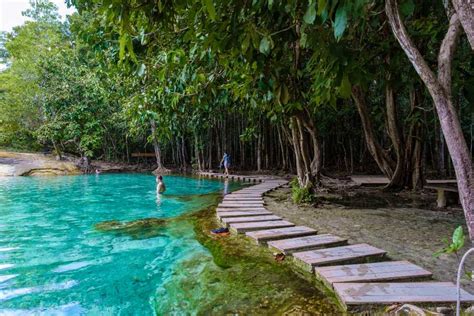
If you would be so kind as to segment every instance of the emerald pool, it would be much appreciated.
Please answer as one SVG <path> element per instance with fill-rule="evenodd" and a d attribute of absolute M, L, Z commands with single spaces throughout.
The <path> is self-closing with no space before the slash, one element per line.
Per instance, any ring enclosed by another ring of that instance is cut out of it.
<path fill-rule="evenodd" d="M 184 293 L 171 293 L 168 289 L 172 283 L 178 265 L 192 258 L 210 258 L 209 251 L 196 240 L 192 222 L 184 220 L 176 221 L 172 219 L 210 205 L 214 200 L 205 197 L 213 193 L 222 194 L 224 189 L 231 190 L 238 185 L 231 183 L 230 188 L 218 181 L 177 176 L 165 176 L 167 192 L 159 198 L 156 193 L 156 181 L 154 176 L 145 174 L 104 174 L 58 177 L 30 177 L 0 178 L 0 314 L 91 315 L 151 315 L 167 311 L 179 313 L 188 307 L 180 305 Z M 118 229 L 113 225 L 107 230 L 108 223 L 120 225 L 132 224 L 131 229 Z M 166 220 L 149 223 L 145 221 L 132 222 L 149 218 Z"/>

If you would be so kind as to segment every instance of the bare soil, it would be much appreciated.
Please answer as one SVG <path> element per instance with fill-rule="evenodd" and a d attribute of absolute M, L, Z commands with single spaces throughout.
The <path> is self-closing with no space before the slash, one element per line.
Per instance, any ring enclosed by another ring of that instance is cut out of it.
<path fill-rule="evenodd" d="M 348 238 L 350 243 L 367 243 L 387 251 L 390 258 L 394 260 L 408 260 L 432 272 L 434 280 L 455 282 L 458 265 L 458 260 L 455 254 L 448 255 L 444 254 L 437 258 L 432 255 L 445 246 L 443 239 L 450 239 L 454 230 L 461 224 L 467 233 L 462 209 L 458 206 L 440 210 L 435 207 L 435 195 L 430 193 L 419 194 L 407 193 L 395 194 L 382 192 L 379 188 L 358 188 L 346 188 L 343 193 L 320 195 L 316 206 L 307 205 L 303 206 L 296 206 L 291 200 L 291 190 L 287 188 L 282 188 L 268 194 L 265 198 L 269 210 L 299 225 L 303 225 L 315 228 L 320 233 L 329 233 Z M 474 294 L 474 282 L 470 281 L 465 277 L 462 283 L 464 288 Z M 474 271 L 474 257 L 467 259 L 466 266 L 468 271 Z M 466 236 L 466 244 L 460 256 L 471 246 Z"/>

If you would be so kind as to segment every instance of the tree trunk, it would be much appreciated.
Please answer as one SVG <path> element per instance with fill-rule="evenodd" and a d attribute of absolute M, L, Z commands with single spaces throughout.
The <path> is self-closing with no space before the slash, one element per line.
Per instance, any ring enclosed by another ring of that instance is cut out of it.
<path fill-rule="evenodd" d="M 392 178 L 395 163 L 389 157 L 384 151 L 380 144 L 377 142 L 369 116 L 369 112 L 367 108 L 365 96 L 360 86 L 352 86 L 352 96 L 354 100 L 357 107 L 358 112 L 361 119 L 363 130 L 365 137 L 367 147 L 382 173 L 390 179 Z"/>
<path fill-rule="evenodd" d="M 474 2 L 471 0 L 452 0 L 452 3 L 457 14 L 461 24 L 466 34 L 472 50 L 474 50 Z"/>
<path fill-rule="evenodd" d="M 457 180 L 460 199 L 462 204 L 471 240 L 474 239 L 474 193 L 472 189 L 474 184 L 474 177 L 471 157 L 465 140 L 462 131 L 458 117 L 452 102 L 451 91 L 451 65 L 456 45 L 457 39 L 461 30 L 461 26 L 456 12 L 450 17 L 448 30 L 443 40 L 438 57 L 438 78 L 429 67 L 409 36 L 401 20 L 398 8 L 398 4 L 397 0 L 386 0 L 385 9 L 392 31 L 412 64 L 427 88 L 434 102 L 448 149 L 453 162 Z"/>
<path fill-rule="evenodd" d="M 197 134 L 195 134 L 194 141 L 194 148 L 195 158 L 198 170 L 200 173 L 202 170 L 202 166 L 201 162 L 200 151 L 199 140 Z"/>
<path fill-rule="evenodd" d="M 279 144 L 280 146 L 282 161 L 282 168 L 283 170 L 287 170 L 287 158 L 285 154 L 285 150 L 283 141 L 281 133 L 281 129 L 279 125 L 277 128 Z"/>
<path fill-rule="evenodd" d="M 387 129 L 393 146 L 396 158 L 396 166 L 389 183 L 385 188 L 385 189 L 397 191 L 403 190 L 406 184 L 405 181 L 407 171 L 405 161 L 405 154 L 404 141 L 400 132 L 400 128 L 398 122 L 396 102 L 394 94 L 393 88 L 390 82 L 390 78 L 389 78 L 385 89 L 386 101 Z"/>
<path fill-rule="evenodd" d="M 424 160 L 422 156 L 424 151 L 423 148 L 422 136 L 423 132 L 422 127 L 423 125 L 416 115 L 419 111 L 417 107 L 419 100 L 417 90 L 411 89 L 410 94 L 411 114 L 412 118 L 406 142 L 405 152 L 406 162 L 406 168 L 407 172 L 406 176 L 405 184 L 414 190 L 422 189 L 424 185 L 425 179 L 424 181 L 423 162 Z"/>
<path fill-rule="evenodd" d="M 261 171 L 262 163 L 262 139 L 261 132 L 259 132 L 257 139 L 257 150 L 256 148 L 257 156 L 257 171 Z"/>
<path fill-rule="evenodd" d="M 164 169 L 162 163 L 161 151 L 158 140 L 157 141 L 156 130 L 156 122 L 152 119 L 150 121 L 152 136 L 152 142 L 155 154 L 156 159 L 157 167 L 156 171 L 159 172 Z"/>
<path fill-rule="evenodd" d="M 317 129 L 314 123 L 308 115 L 301 118 L 302 123 L 309 134 L 313 147 L 313 158 L 310 164 L 310 170 L 313 183 L 315 186 L 319 186 L 321 177 L 322 161 L 321 147 L 320 144 Z"/>

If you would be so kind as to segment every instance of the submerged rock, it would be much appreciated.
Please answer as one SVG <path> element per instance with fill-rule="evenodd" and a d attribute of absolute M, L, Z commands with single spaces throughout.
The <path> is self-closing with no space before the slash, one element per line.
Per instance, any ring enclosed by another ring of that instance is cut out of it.
<path fill-rule="evenodd" d="M 162 235 L 162 229 L 167 223 L 167 221 L 163 219 L 153 218 L 146 218 L 127 222 L 121 222 L 116 220 L 106 221 L 95 224 L 95 229 L 99 231 L 106 232 L 110 232 L 118 234 L 122 234 L 127 235 L 135 239 L 143 239 L 150 238 Z"/>

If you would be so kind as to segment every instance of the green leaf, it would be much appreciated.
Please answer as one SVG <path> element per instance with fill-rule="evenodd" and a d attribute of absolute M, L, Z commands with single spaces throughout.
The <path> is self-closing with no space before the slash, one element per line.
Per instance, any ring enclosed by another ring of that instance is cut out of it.
<path fill-rule="evenodd" d="M 336 12 L 334 24 L 334 34 L 336 39 L 339 40 L 342 36 L 347 26 L 347 15 L 346 8 L 347 7 L 343 6 L 338 8 Z"/>
<path fill-rule="evenodd" d="M 268 37 L 263 37 L 260 42 L 259 49 L 260 52 L 266 55 L 270 52 L 270 41 Z"/>
<path fill-rule="evenodd" d="M 250 37 L 247 33 L 244 38 L 241 45 L 242 52 L 245 53 L 247 50 L 250 44 L 251 37 L 250 39 Z"/>
<path fill-rule="evenodd" d="M 289 102 L 290 96 L 288 88 L 284 83 L 280 99 L 282 104 L 285 105 Z"/>
<path fill-rule="evenodd" d="M 311 2 L 307 9 L 307 10 L 303 18 L 304 22 L 308 24 L 313 24 L 315 20 L 316 16 L 316 3 Z"/>
<path fill-rule="evenodd" d="M 465 239 L 462 226 L 458 226 L 460 227 L 457 227 L 453 234 L 452 239 L 452 245 L 455 251 L 457 251 L 461 249 L 464 245 Z"/>
<path fill-rule="evenodd" d="M 306 48 L 307 40 L 307 35 L 304 31 L 303 33 L 302 31 L 300 39 L 300 44 L 302 48 Z"/>
<path fill-rule="evenodd" d="M 350 82 L 347 74 L 344 74 L 343 78 L 340 85 L 339 90 L 341 97 L 346 98 L 350 98 L 351 96 L 351 84 Z"/>
<path fill-rule="evenodd" d="M 146 66 L 143 64 L 141 64 L 137 72 L 137 74 L 140 78 L 141 77 L 145 74 Z"/>
<path fill-rule="evenodd" d="M 326 8 L 327 4 L 327 0 L 319 0 L 318 3 L 318 15 L 321 15 Z"/>
<path fill-rule="evenodd" d="M 409 16 L 413 14 L 415 8 L 415 4 L 413 0 L 404 0 L 400 5 L 400 11 L 403 16 Z"/>
<path fill-rule="evenodd" d="M 119 59 L 122 60 L 124 59 L 125 55 L 125 48 L 127 44 L 127 36 L 125 35 L 121 35 L 120 37 L 119 44 L 120 48 L 119 53 Z"/>
<path fill-rule="evenodd" d="M 214 5 L 213 0 L 203 0 L 206 7 L 208 13 L 211 19 L 212 20 L 216 20 L 216 11 Z"/>

